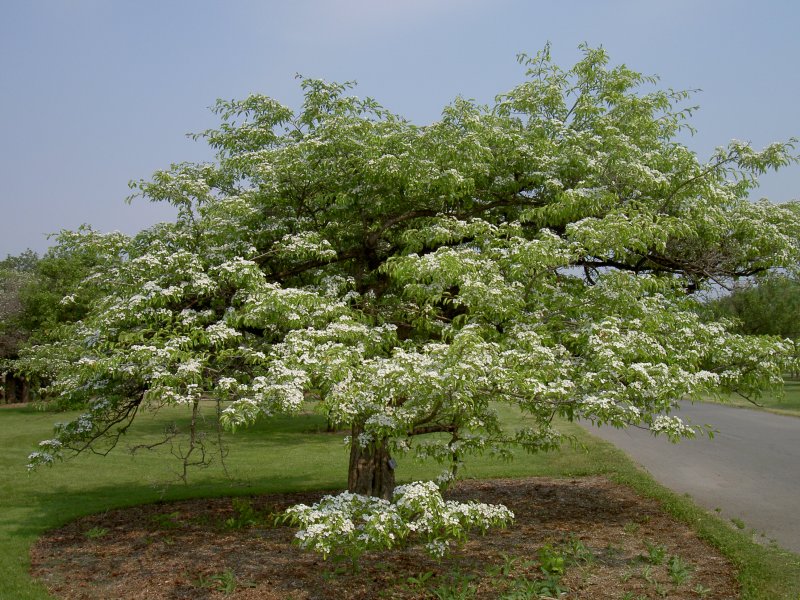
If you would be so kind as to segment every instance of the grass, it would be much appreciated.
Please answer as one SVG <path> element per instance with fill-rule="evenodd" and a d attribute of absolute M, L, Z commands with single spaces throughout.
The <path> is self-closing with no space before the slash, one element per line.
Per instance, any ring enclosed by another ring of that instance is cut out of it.
<path fill-rule="evenodd" d="M 84 515 L 124 506 L 187 498 L 279 492 L 314 489 L 343 489 L 346 485 L 347 455 L 343 447 L 343 434 L 322 433 L 325 419 L 315 414 L 275 419 L 229 436 L 230 452 L 227 460 L 231 478 L 227 478 L 218 462 L 206 469 L 191 472 L 189 485 L 177 483 L 174 471 L 178 466 L 166 448 L 132 457 L 124 451 L 124 445 L 155 442 L 169 419 L 185 419 L 185 415 L 174 408 L 155 417 L 145 415 L 130 431 L 123 445 L 106 457 L 86 455 L 29 475 L 25 470 L 26 456 L 39 440 L 50 436 L 52 423 L 71 416 L 37 412 L 27 407 L 0 410 L 0 563 L 0 599 L 28 600 L 50 598 L 44 588 L 28 577 L 28 549 L 42 532 Z M 745 599 L 797 598 L 800 593 L 800 556 L 756 545 L 746 535 L 654 482 L 611 445 L 590 436 L 576 425 L 563 424 L 564 431 L 577 437 L 581 446 L 543 455 L 518 455 L 514 461 L 505 463 L 486 457 L 472 460 L 463 474 L 473 478 L 540 476 L 567 477 L 601 474 L 632 487 L 642 495 L 659 499 L 667 511 L 690 526 L 738 565 Z M 399 482 L 434 477 L 440 467 L 400 458 L 398 468 Z M 518 421 L 510 412 L 503 416 Z"/>
<path fill-rule="evenodd" d="M 745 408 L 763 410 L 774 413 L 792 416 L 800 416 L 800 380 L 794 379 L 786 379 L 784 386 L 784 393 L 767 392 L 761 397 L 756 400 L 760 406 L 757 406 L 743 398 L 735 394 L 719 399 L 708 398 L 704 401 L 715 402 Z"/>

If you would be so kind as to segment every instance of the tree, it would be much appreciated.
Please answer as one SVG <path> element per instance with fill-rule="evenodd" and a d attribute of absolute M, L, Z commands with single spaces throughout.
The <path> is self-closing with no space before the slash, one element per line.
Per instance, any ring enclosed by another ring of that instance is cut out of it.
<path fill-rule="evenodd" d="M 24 310 L 20 296 L 20 292 L 35 269 L 38 262 L 38 256 L 33 252 L 29 250 L 18 256 L 9 256 L 4 260 L 0 262 L 0 359 L 5 359 L 16 356 L 17 350 L 27 333 L 17 321 Z"/>
<path fill-rule="evenodd" d="M 28 391 L 25 382 L 15 377 L 8 369 L 8 363 L 16 357 L 19 348 L 30 334 L 20 323 L 24 308 L 21 296 L 21 291 L 29 281 L 38 261 L 37 254 L 29 250 L 18 256 L 9 256 L 0 263 L 0 402 L 8 402 L 27 401 Z"/>
<path fill-rule="evenodd" d="M 0 299 L 0 358 L 5 360 L 0 367 L 6 378 L 9 398 L 16 396 L 22 401 L 27 401 L 29 384 L 36 390 L 42 373 L 28 368 L 25 373 L 13 372 L 25 364 L 12 361 L 22 346 L 32 343 L 44 343 L 51 339 L 58 339 L 60 328 L 83 318 L 93 297 L 103 293 L 101 280 L 84 281 L 93 271 L 105 269 L 121 259 L 128 238 L 120 233 L 102 234 L 84 226 L 75 232 L 63 231 L 55 237 L 55 242 L 41 258 L 30 250 L 0 262 L 0 284 L 2 288 Z"/>
<path fill-rule="evenodd" d="M 88 409 L 79 419 L 64 425 L 30 457 L 33 465 L 48 463 L 68 452 L 112 446 L 139 412 L 179 403 L 195 411 L 205 397 L 220 402 L 222 421 L 232 429 L 276 413 L 297 411 L 306 399 L 315 400 L 333 422 L 350 429 L 349 491 L 389 501 L 395 488 L 394 455 L 410 451 L 439 460 L 452 471 L 470 454 L 492 452 L 504 457 L 514 445 L 536 452 L 557 447 L 563 440 L 552 420 L 580 418 L 619 427 L 635 425 L 675 438 L 694 435 L 697 429 L 669 414 L 680 398 L 734 388 L 749 393 L 779 381 L 786 347 L 781 341 L 733 333 L 724 324 L 702 322 L 697 313 L 697 290 L 797 262 L 800 255 L 800 205 L 747 201 L 759 174 L 797 162 L 793 140 L 758 150 L 734 141 L 704 162 L 676 139 L 692 110 L 682 107 L 689 93 L 657 89 L 656 81 L 622 66 L 610 67 L 604 50 L 584 48 L 584 58 L 568 71 L 555 66 L 548 50 L 522 59 L 527 79 L 487 108 L 460 97 L 444 109 L 440 121 L 419 127 L 372 101 L 347 95 L 352 85 L 303 80 L 304 102 L 298 113 L 260 94 L 215 105 L 222 125 L 197 135 L 218 152 L 214 164 L 178 164 L 134 185 L 134 194 L 177 206 L 177 221 L 144 231 L 129 243 L 126 260 L 93 276 L 107 290 L 57 342 L 32 349 L 23 360 L 32 368 L 52 368 L 53 390 Z M 493 406 L 506 403 L 535 418 L 536 426 L 511 432 L 501 429 Z"/>
<path fill-rule="evenodd" d="M 703 307 L 703 313 L 714 319 L 728 318 L 733 321 L 732 330 L 751 335 L 770 335 L 792 340 L 795 346 L 795 356 L 798 360 L 786 370 L 796 377 L 800 368 L 800 281 L 796 271 L 774 273 L 755 279 L 748 279 L 737 283 L 729 293 L 713 300 Z"/>
<path fill-rule="evenodd" d="M 726 317 L 736 319 L 736 330 L 750 335 L 771 335 L 800 340 L 800 280 L 795 276 L 783 273 L 776 273 L 756 281 L 748 280 L 736 285 L 730 293 L 714 300 L 708 307 L 712 315 L 717 318 Z"/>
<path fill-rule="evenodd" d="M 76 231 L 63 231 L 53 236 L 55 242 L 38 261 L 30 272 L 33 277 L 21 291 L 22 312 L 20 324 L 38 340 L 46 341 L 53 332 L 63 324 L 76 322 L 84 317 L 93 298 L 107 291 L 100 277 L 86 278 L 97 272 L 106 272 L 123 260 L 129 238 L 118 232 L 103 234 L 87 226 L 82 226 Z"/>

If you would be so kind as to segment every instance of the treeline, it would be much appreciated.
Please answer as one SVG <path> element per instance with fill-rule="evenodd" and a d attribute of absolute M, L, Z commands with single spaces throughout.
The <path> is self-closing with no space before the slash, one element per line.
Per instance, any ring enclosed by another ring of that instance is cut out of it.
<path fill-rule="evenodd" d="M 44 343 L 52 339 L 63 326 L 81 319 L 86 313 L 90 302 L 97 290 L 85 281 L 95 268 L 122 259 L 125 237 L 120 234 L 101 234 L 88 227 L 83 227 L 74 232 L 63 232 L 55 238 L 55 244 L 41 256 L 30 250 L 0 261 L 0 403 L 28 402 L 38 397 L 40 388 L 46 383 L 40 374 L 19 371 L 15 362 L 21 349 L 28 345 Z M 96 245 L 84 243 L 91 238 L 102 238 L 107 244 Z"/>
<path fill-rule="evenodd" d="M 11 362 L 16 356 L 21 345 L 29 339 L 31 334 L 29 327 L 22 324 L 27 320 L 24 315 L 27 309 L 25 299 L 39 261 L 38 255 L 29 250 L 18 256 L 9 256 L 0 263 L 0 384 L 0 402 L 5 403 L 25 402 L 29 400 L 29 387 L 25 379 L 14 374 L 10 367 Z"/>

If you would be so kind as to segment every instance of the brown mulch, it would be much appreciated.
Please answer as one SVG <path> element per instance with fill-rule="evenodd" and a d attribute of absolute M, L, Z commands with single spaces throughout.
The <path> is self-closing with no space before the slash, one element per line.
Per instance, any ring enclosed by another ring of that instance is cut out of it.
<path fill-rule="evenodd" d="M 59 599 L 323 599 L 436 598 L 436 590 L 470 588 L 475 598 L 538 597 L 512 594 L 527 584 L 544 579 L 537 557 L 539 549 L 546 544 L 566 559 L 565 572 L 559 583 L 565 599 L 617 599 L 626 597 L 731 599 L 739 597 L 734 567 L 686 526 L 665 515 L 654 501 L 640 498 L 629 489 L 599 477 L 566 480 L 545 478 L 463 481 L 450 494 L 454 499 L 506 504 L 517 515 L 511 528 L 474 537 L 439 563 L 416 548 L 364 555 L 358 573 L 292 545 L 295 528 L 271 525 L 271 516 L 297 502 L 313 503 L 321 493 L 278 494 L 252 497 L 245 506 L 239 498 L 236 509 L 229 498 L 192 500 L 135 507 L 86 517 L 45 535 L 32 549 L 32 573 Z M 670 575 L 669 562 L 676 555 L 688 568 L 688 579 L 678 582 Z M 239 527 L 250 507 L 264 517 L 258 525 Z"/>

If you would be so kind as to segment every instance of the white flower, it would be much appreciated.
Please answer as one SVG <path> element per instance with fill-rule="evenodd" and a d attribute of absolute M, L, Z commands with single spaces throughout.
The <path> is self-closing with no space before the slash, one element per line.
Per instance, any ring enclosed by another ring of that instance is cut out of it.
<path fill-rule="evenodd" d="M 503 526 L 513 520 L 513 514 L 504 507 L 471 502 L 463 504 L 443 499 L 436 484 L 430 481 L 412 483 L 396 487 L 393 502 L 345 492 L 337 496 L 326 496 L 314 506 L 298 505 L 287 510 L 287 516 L 301 527 L 295 536 L 302 547 L 322 553 L 324 557 L 346 546 L 349 552 L 360 553 L 371 549 L 390 548 L 413 538 L 419 538 L 433 556 L 442 557 L 448 548 L 450 536 L 461 537 L 471 528 L 485 529 L 491 526 Z"/>

